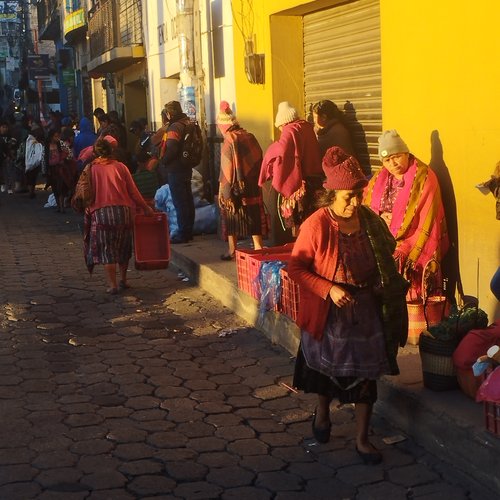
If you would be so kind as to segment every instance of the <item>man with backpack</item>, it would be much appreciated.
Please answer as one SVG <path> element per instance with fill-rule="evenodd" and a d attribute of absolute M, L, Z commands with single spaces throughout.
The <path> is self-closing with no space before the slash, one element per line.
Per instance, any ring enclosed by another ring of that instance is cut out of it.
<path fill-rule="evenodd" d="M 171 244 L 187 243 L 192 239 L 195 214 L 194 201 L 191 188 L 192 166 L 183 159 L 183 150 L 187 130 L 192 124 L 182 109 L 179 101 L 170 101 L 165 106 L 165 113 L 168 121 L 164 129 L 164 137 L 160 146 L 160 162 L 159 169 L 164 184 L 169 183 L 173 204 L 176 211 L 179 230 L 171 238 Z"/>

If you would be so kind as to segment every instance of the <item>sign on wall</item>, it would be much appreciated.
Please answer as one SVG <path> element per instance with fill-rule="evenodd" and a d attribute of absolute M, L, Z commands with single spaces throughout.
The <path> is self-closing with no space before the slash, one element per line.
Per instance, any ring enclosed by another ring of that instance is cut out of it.
<path fill-rule="evenodd" d="M 78 9 L 69 13 L 67 11 L 64 18 L 63 25 L 64 35 L 81 27 L 84 27 L 86 24 L 85 12 L 83 8 Z"/>
<path fill-rule="evenodd" d="M 28 55 L 28 63 L 29 79 L 31 80 L 43 78 L 46 78 L 50 76 L 49 63 L 49 58 L 48 54 L 37 54 L 35 55 Z"/>
<path fill-rule="evenodd" d="M 20 4 L 16 1 L 0 1 L 0 22 L 11 22 L 18 19 L 18 15 L 17 10 Z"/>

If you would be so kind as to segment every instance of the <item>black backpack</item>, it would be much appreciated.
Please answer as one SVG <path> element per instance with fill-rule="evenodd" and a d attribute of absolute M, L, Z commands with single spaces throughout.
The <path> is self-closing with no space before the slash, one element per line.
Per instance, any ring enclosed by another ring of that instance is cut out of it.
<path fill-rule="evenodd" d="M 187 167 L 193 168 L 197 166 L 201 163 L 203 150 L 203 139 L 201 129 L 197 121 L 191 121 L 185 125 L 183 141 L 182 142 L 180 159 L 181 163 Z"/>

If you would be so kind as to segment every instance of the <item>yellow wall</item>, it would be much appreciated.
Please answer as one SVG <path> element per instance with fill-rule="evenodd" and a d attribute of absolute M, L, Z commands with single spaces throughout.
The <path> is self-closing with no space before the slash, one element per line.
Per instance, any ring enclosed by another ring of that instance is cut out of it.
<path fill-rule="evenodd" d="M 452 0 L 381 0 L 381 28 L 383 128 L 397 128 L 414 154 L 422 160 L 440 168 L 442 173 L 449 176 L 450 193 L 456 197 L 460 264 L 465 294 L 476 295 L 476 271 L 479 258 L 479 295 L 481 307 L 487 311 L 491 320 L 500 316 L 500 306 L 489 290 L 490 279 L 500 263 L 500 222 L 495 219 L 495 199 L 491 194 L 484 196 L 473 186 L 488 179 L 500 157 L 500 66 L 497 62 L 500 46 L 497 25 L 500 18 L 500 3 L 482 1 L 465 9 Z M 282 100 L 289 100 L 301 111 L 303 95 L 302 14 L 341 2 L 324 0 L 309 2 L 293 0 L 243 0 L 246 5 L 253 4 L 256 52 L 265 54 L 266 80 L 264 85 L 249 84 L 245 75 L 243 37 L 236 26 L 241 8 L 242 0 L 233 0 L 236 97 L 236 110 L 241 123 L 255 134 L 264 150 L 277 135 L 273 125 L 277 104 Z"/>
<path fill-rule="evenodd" d="M 235 17 L 233 24 L 235 61 L 236 109 L 238 118 L 244 127 L 255 134 L 264 150 L 275 138 L 274 119 L 278 103 L 284 100 L 290 101 L 300 113 L 303 107 L 304 92 L 303 87 L 302 17 L 298 16 L 270 16 L 275 13 L 303 3 L 299 1 L 276 0 L 272 2 L 266 1 L 253 1 L 255 53 L 265 53 L 265 83 L 261 85 L 249 83 L 245 75 L 244 58 L 244 37 L 237 28 L 236 24 L 242 25 L 241 15 L 241 0 L 234 0 L 233 5 L 233 13 Z M 242 2 L 248 5 L 248 0 Z"/>
<path fill-rule="evenodd" d="M 236 95 L 236 110 L 238 118 L 244 127 L 255 134 L 264 150 L 277 136 L 278 132 L 274 127 L 274 119 L 279 102 L 286 100 L 293 104 L 301 115 L 304 104 L 302 14 L 345 2 L 341 0 L 317 0 L 313 1 L 289 0 L 232 0 L 233 12 L 234 56 Z M 265 85 L 250 84 L 245 76 L 244 59 L 244 39 L 238 28 L 245 26 L 241 18 L 241 13 L 247 13 L 252 5 L 255 48 L 255 53 L 265 53 Z"/>
<path fill-rule="evenodd" d="M 490 320 L 500 317 L 500 306 L 488 288 L 491 277 L 500 264 L 500 221 L 495 220 L 495 199 L 491 194 L 484 196 L 473 186 L 488 179 L 500 157 L 500 80 L 498 22 L 500 15 L 500 4 L 496 2 L 481 2 L 464 9 L 451 0 L 437 2 L 429 0 L 382 0 L 381 7 L 383 128 L 397 128 L 413 152 L 425 162 L 431 161 L 431 138 L 439 137 L 438 149 L 432 151 L 434 160 L 441 145 L 444 164 L 449 172 L 456 199 L 459 236 L 459 253 L 462 278 L 466 294 L 476 295 L 477 258 L 479 261 L 479 295 L 481 307 L 489 313 Z"/>

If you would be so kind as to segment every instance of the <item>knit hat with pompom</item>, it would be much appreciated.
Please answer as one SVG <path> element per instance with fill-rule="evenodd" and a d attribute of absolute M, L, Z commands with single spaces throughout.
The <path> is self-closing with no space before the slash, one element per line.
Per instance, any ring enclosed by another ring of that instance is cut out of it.
<path fill-rule="evenodd" d="M 227 125 L 231 126 L 237 124 L 238 124 L 237 118 L 233 113 L 229 104 L 227 101 L 221 101 L 220 106 L 220 111 L 217 117 L 217 125 Z"/>
<path fill-rule="evenodd" d="M 326 179 L 323 185 L 326 189 L 335 190 L 355 190 L 364 188 L 368 182 L 358 162 L 354 157 L 347 154 L 344 150 L 337 146 L 333 146 L 327 150 L 322 162 L 322 166 Z"/>

